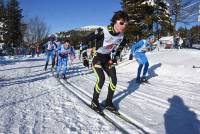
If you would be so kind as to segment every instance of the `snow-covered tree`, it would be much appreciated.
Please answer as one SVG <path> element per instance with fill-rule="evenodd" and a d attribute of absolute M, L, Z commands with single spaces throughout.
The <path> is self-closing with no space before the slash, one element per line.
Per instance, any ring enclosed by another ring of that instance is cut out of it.
<path fill-rule="evenodd" d="M 135 40 L 139 39 L 142 36 L 144 36 L 150 33 L 158 31 L 158 27 L 160 29 L 168 29 L 164 27 L 166 27 L 170 25 L 170 17 L 169 15 L 167 3 L 163 0 L 121 0 L 121 4 L 123 9 L 124 10 L 128 13 L 130 17 L 130 21 L 127 32 L 128 36 L 133 39 L 134 37 L 132 36 L 135 36 Z"/>

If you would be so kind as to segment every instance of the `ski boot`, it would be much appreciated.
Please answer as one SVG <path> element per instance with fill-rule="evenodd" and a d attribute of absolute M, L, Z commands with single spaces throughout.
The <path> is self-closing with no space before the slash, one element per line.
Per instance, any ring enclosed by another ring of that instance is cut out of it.
<path fill-rule="evenodd" d="M 45 66 L 44 70 L 46 71 L 47 70 L 47 66 Z"/>
<path fill-rule="evenodd" d="M 103 115 L 103 112 L 99 104 L 99 102 L 96 103 L 92 101 L 90 106 L 91 108 L 92 109 L 96 112 L 100 114 L 101 115 Z"/>
<path fill-rule="evenodd" d="M 65 74 L 63 74 L 63 79 L 67 79 L 67 78 Z"/>
<path fill-rule="evenodd" d="M 46 63 L 45 66 L 44 70 L 46 71 L 47 69 L 48 63 Z"/>
<path fill-rule="evenodd" d="M 55 77 L 58 78 L 59 78 L 59 74 L 56 74 Z"/>
<path fill-rule="evenodd" d="M 146 82 L 147 84 L 148 81 L 146 77 L 144 76 L 142 76 L 141 81 L 142 82 Z"/>
<path fill-rule="evenodd" d="M 136 83 L 140 84 L 141 83 L 141 79 L 140 78 L 136 78 Z"/>
<path fill-rule="evenodd" d="M 116 107 L 116 105 L 115 107 L 113 103 L 105 103 L 105 108 L 113 113 L 118 113 L 118 111 Z"/>

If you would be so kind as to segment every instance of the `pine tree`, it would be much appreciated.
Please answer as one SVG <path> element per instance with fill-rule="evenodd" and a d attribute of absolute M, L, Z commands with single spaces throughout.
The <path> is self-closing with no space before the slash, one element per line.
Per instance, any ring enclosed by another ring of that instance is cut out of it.
<path fill-rule="evenodd" d="M 143 32 L 142 32 L 144 28 L 144 24 L 141 20 L 145 19 L 144 18 L 143 14 L 141 12 L 142 8 L 141 10 L 141 3 L 145 1 L 146 0 L 121 0 L 121 4 L 124 11 L 125 10 L 128 14 L 130 18 L 130 20 L 129 24 L 127 28 L 126 35 L 129 40 L 138 40 L 141 36 Z"/>
<path fill-rule="evenodd" d="M 155 0 L 154 11 L 154 15 L 153 15 L 155 27 L 156 33 L 158 35 L 158 39 L 162 34 L 162 36 L 166 36 L 168 33 L 172 33 L 171 27 L 172 27 L 170 15 L 169 11 L 169 7 L 167 1 L 163 0 Z"/>
<path fill-rule="evenodd" d="M 5 9 L 3 0 L 0 0 L 0 43 L 4 43 L 4 39 L 3 39 L 5 31 L 4 29 L 5 21 L 6 17 L 5 19 Z"/>
<path fill-rule="evenodd" d="M 200 37 L 199 39 L 200 35 L 200 26 L 193 26 L 190 30 L 190 35 L 191 33 L 190 39 L 192 44 L 200 44 Z"/>
<path fill-rule="evenodd" d="M 19 4 L 17 0 L 10 0 L 7 5 L 7 9 L 6 16 L 7 19 L 5 23 L 6 27 L 6 33 L 5 38 L 6 48 L 11 48 L 15 47 L 20 46 L 20 45 L 22 42 L 21 24 L 21 20 L 23 16 L 22 15 L 22 9 L 20 9 Z"/>
<path fill-rule="evenodd" d="M 167 3 L 162 0 L 150 0 L 152 1 L 146 0 L 121 0 L 121 4 L 123 9 L 124 10 L 128 13 L 130 17 L 130 21 L 127 32 L 128 36 L 129 37 L 135 40 L 139 39 L 144 36 L 145 36 L 149 33 L 154 33 L 152 32 L 158 31 L 159 26 L 161 30 L 162 29 L 167 29 L 164 27 L 170 26 L 170 17 L 168 11 Z"/>

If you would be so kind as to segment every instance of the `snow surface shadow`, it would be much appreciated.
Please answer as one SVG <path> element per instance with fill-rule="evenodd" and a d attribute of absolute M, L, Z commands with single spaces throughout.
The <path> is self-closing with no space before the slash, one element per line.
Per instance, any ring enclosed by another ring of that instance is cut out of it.
<path fill-rule="evenodd" d="M 136 83 L 136 79 L 135 78 L 132 80 L 127 82 L 130 84 L 128 85 L 127 89 L 125 89 L 121 91 L 120 91 L 116 94 L 114 96 L 114 101 L 113 102 L 118 109 L 119 109 L 119 103 L 126 97 L 131 94 L 139 88 L 140 84 L 138 84 Z"/>
<path fill-rule="evenodd" d="M 21 103 L 26 102 L 33 99 L 37 99 L 37 98 L 45 95 L 48 94 L 53 91 L 57 89 L 55 89 L 50 91 L 46 91 L 43 93 L 39 94 L 35 96 L 30 97 L 23 99 L 16 101 L 18 100 L 14 100 L 11 102 L 6 103 L 2 105 L 0 105 L 0 109 L 2 109 L 9 106 L 14 106 Z"/>
<path fill-rule="evenodd" d="M 11 64 L 15 64 L 17 62 L 30 62 L 41 61 L 45 61 L 45 59 L 41 58 L 43 59 L 31 59 L 33 58 L 28 59 L 24 59 L 24 60 L 19 58 L 18 56 L 18 58 L 10 59 L 8 60 L 3 57 L 0 57 L 0 64 L 1 66 Z"/>
<path fill-rule="evenodd" d="M 0 64 L 1 66 L 9 64 L 16 64 L 12 61 L 14 60 L 8 60 L 4 57 L 0 56 Z"/>
<path fill-rule="evenodd" d="M 89 69 L 85 67 L 80 67 L 76 66 L 78 67 L 70 68 L 67 70 L 67 74 L 69 77 L 70 78 L 77 76 L 90 74 L 93 73 L 93 70 Z M 87 70 L 84 70 L 85 69 Z"/>
<path fill-rule="evenodd" d="M 159 63 L 157 64 L 156 64 L 152 66 L 148 69 L 148 72 L 149 76 L 148 74 L 147 79 L 152 79 L 150 78 L 156 77 L 159 75 L 155 73 L 155 70 L 160 67 L 161 67 L 161 65 L 163 64 Z"/>
<path fill-rule="evenodd" d="M 41 58 L 42 59 L 37 58 L 39 59 L 35 58 L 29 58 L 31 59 L 19 60 L 15 60 L 15 62 L 32 62 L 41 61 L 45 61 L 47 59 Z"/>
<path fill-rule="evenodd" d="M 165 126 L 166 134 L 200 134 L 200 122 L 197 118 L 197 117 L 196 113 L 195 113 L 188 108 L 184 103 L 184 102 L 181 98 L 181 97 L 175 95 L 171 98 L 168 99 L 169 104 L 170 102 L 170 107 L 166 112 L 164 115 L 165 122 Z"/>
<path fill-rule="evenodd" d="M 31 76 L 19 77 L 18 79 L 18 77 L 5 80 L 4 79 L 0 81 L 1 82 L 3 83 L 0 83 L 2 88 L 3 87 L 19 84 L 28 83 L 29 83 L 41 80 L 47 79 L 49 76 L 45 75 L 46 76 L 40 76 L 42 75 L 50 73 L 48 72 L 50 71 L 46 72 L 43 73 L 37 74 Z M 18 81 L 15 81 L 16 80 Z"/>
<path fill-rule="evenodd" d="M 40 67 L 45 66 L 43 64 L 41 65 L 34 66 L 24 67 L 12 68 L 0 70 L 0 71 L 13 70 L 21 69 L 30 68 Z"/>
<path fill-rule="evenodd" d="M 42 73 L 30 75 L 28 76 L 24 76 L 16 77 L 8 79 L 4 78 L 6 79 L 0 79 L 0 82 L 4 82 L 2 81 L 8 82 L 14 80 L 26 79 L 39 76 L 47 74 L 52 71 L 43 71 Z M 39 70 L 36 71 L 39 72 Z"/>

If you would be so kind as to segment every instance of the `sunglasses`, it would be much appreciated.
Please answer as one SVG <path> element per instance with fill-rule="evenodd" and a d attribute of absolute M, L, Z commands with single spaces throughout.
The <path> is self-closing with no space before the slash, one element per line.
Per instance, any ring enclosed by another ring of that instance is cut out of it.
<path fill-rule="evenodd" d="M 120 21 L 119 24 L 122 25 L 127 25 L 129 23 Z"/>

